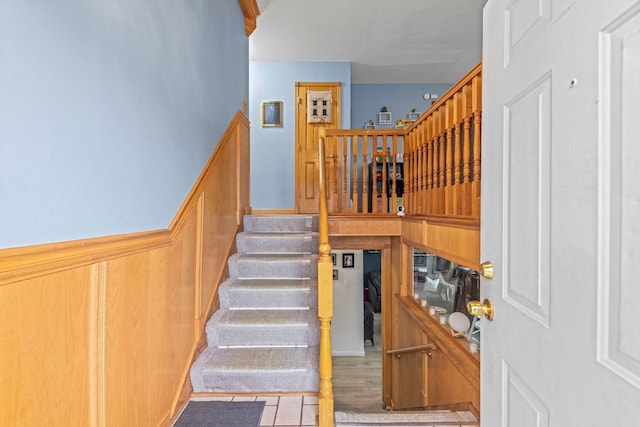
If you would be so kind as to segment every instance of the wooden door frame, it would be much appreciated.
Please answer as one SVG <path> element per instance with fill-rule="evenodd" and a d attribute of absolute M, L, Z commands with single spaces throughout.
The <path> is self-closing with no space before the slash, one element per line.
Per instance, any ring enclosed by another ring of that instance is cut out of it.
<path fill-rule="evenodd" d="M 301 130 L 299 126 L 298 106 L 307 102 L 298 96 L 298 89 L 301 87 L 324 87 L 329 86 L 337 88 L 336 110 L 333 123 L 337 123 L 336 128 L 341 128 L 342 123 L 341 108 L 342 82 L 295 82 L 294 89 L 294 98 L 296 102 L 295 113 L 295 119 L 294 142 L 295 149 L 294 178 L 294 209 L 295 213 L 300 213 L 299 194 L 301 184 L 299 176 L 299 170 L 301 158 L 300 151 L 300 147 L 299 143 Z M 307 124 L 307 128 L 317 127 L 319 124 Z"/>

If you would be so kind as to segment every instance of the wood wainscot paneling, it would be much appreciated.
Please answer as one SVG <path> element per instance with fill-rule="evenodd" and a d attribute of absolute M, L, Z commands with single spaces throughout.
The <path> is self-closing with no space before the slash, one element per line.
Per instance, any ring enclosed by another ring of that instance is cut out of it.
<path fill-rule="evenodd" d="M 0 250 L 0 403 L 0 426 L 35 425 L 86 426 L 126 425 L 169 426 L 190 395 L 189 370 L 204 337 L 203 331 L 207 315 L 211 313 L 218 285 L 226 276 L 226 259 L 234 248 L 235 235 L 239 228 L 243 214 L 249 211 L 249 123 L 239 111 L 230 124 L 200 176 L 168 229 L 141 233 Z"/>
<path fill-rule="evenodd" d="M 424 374 L 422 386 L 426 393 L 426 406 L 434 406 L 470 404 L 476 413 L 480 408 L 480 367 L 479 356 L 470 353 L 467 339 L 454 338 L 447 326 L 440 325 L 436 319 L 428 314 L 426 310 L 418 306 L 412 298 L 396 296 L 399 322 L 398 328 L 406 336 L 414 336 L 423 332 L 427 337 L 426 342 L 435 346 L 426 361 L 427 367 Z"/>
<path fill-rule="evenodd" d="M 471 219 L 454 219 L 443 217 L 425 217 L 421 218 L 405 218 L 402 223 L 402 238 L 404 243 L 422 248 L 430 252 L 477 271 L 480 263 L 480 221 Z"/>
<path fill-rule="evenodd" d="M 395 216 L 371 215 L 365 216 L 333 215 L 329 217 L 329 233 L 330 237 L 339 236 L 400 236 L 402 228 L 401 223 L 401 216 Z"/>

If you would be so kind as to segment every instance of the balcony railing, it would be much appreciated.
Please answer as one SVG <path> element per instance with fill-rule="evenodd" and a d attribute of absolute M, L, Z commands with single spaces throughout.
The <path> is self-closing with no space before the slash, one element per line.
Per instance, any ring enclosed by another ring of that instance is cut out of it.
<path fill-rule="evenodd" d="M 326 152 L 324 163 L 327 175 L 327 202 L 329 214 L 369 215 L 373 214 L 396 215 L 401 208 L 408 215 L 431 215 L 475 219 L 480 217 L 481 141 L 481 63 L 475 67 L 414 122 L 403 129 L 385 130 L 368 129 L 354 130 L 326 130 Z"/>

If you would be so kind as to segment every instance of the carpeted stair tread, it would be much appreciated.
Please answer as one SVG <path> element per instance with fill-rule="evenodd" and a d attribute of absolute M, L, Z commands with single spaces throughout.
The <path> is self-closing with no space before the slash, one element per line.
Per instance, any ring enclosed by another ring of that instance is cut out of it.
<path fill-rule="evenodd" d="M 260 392 L 317 391 L 319 382 L 317 369 L 319 358 L 319 351 L 318 347 L 302 348 L 226 348 L 208 347 L 193 366 L 191 374 L 194 392 L 245 392 L 249 391 Z"/>
<path fill-rule="evenodd" d="M 285 232 L 289 231 L 293 232 L 310 231 L 318 231 L 318 215 L 244 215 L 243 222 L 244 231 L 249 232 Z"/>
<path fill-rule="evenodd" d="M 317 279 L 255 279 L 227 279 L 220 287 L 219 294 L 221 307 L 226 308 L 294 308 L 317 307 Z"/>
<path fill-rule="evenodd" d="M 310 312 L 303 309 L 293 309 L 271 310 L 267 309 L 257 310 L 218 310 L 217 323 L 223 325 L 236 326 L 260 326 L 264 327 L 298 325 L 308 325 Z"/>
<path fill-rule="evenodd" d="M 231 277 L 246 278 L 317 278 L 317 262 L 318 256 L 315 254 L 258 254 L 236 253 L 229 258 L 229 269 Z"/>
<path fill-rule="evenodd" d="M 244 346 L 248 345 L 259 346 L 300 346 L 313 345 L 319 336 L 317 331 L 319 327 L 319 322 L 317 318 L 317 314 L 308 310 L 232 310 L 224 309 L 216 312 L 208 323 L 207 328 L 208 340 L 211 345 L 222 346 Z"/>
<path fill-rule="evenodd" d="M 474 425 L 478 422 L 473 414 L 468 411 L 448 411 L 444 410 L 428 411 L 402 411 L 371 413 L 359 412 L 349 412 L 335 411 L 335 422 L 336 426 L 418 426 L 431 425 L 437 423 L 443 425 L 452 424 L 457 426 L 462 425 Z"/>
<path fill-rule="evenodd" d="M 319 242 L 317 232 L 268 232 L 256 233 L 242 232 L 237 234 L 237 248 L 238 252 L 251 253 L 313 253 L 317 251 Z"/>

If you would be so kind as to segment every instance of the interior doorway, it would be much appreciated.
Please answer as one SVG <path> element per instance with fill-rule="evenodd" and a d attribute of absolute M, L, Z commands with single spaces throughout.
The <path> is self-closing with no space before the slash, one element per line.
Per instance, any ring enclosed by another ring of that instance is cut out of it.
<path fill-rule="evenodd" d="M 383 358 L 381 290 L 381 250 L 344 250 L 336 251 L 337 256 L 336 260 L 338 275 L 338 280 L 334 282 L 334 298 L 339 298 L 340 288 L 346 285 L 340 279 L 340 274 L 344 274 L 344 269 L 340 268 L 343 262 L 342 256 L 355 253 L 358 282 L 356 286 L 360 295 L 358 302 L 358 317 L 351 322 L 356 321 L 361 342 L 357 345 L 363 345 L 363 353 L 359 355 L 342 355 L 333 353 L 333 378 L 334 406 L 336 411 L 376 412 L 384 409 L 383 402 Z M 342 314 L 334 309 L 334 319 Z"/>

